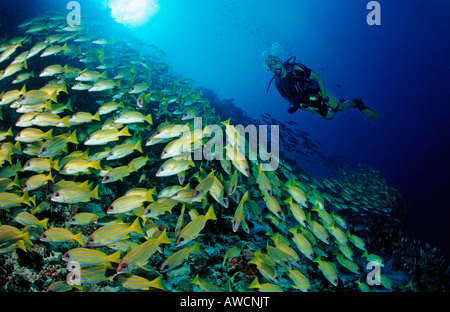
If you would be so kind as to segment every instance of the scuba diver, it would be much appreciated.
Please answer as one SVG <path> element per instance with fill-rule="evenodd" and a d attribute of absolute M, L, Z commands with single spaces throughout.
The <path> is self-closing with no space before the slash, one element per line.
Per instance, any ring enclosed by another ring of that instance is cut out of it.
<path fill-rule="evenodd" d="M 268 86 L 267 93 L 272 82 L 276 77 L 275 83 L 276 87 L 279 92 L 289 103 L 288 113 L 292 114 L 300 108 L 313 113 L 325 119 L 331 120 L 335 115 L 337 111 L 344 111 L 353 107 L 357 108 L 364 114 L 372 119 L 376 119 L 380 117 L 376 112 L 366 106 L 359 97 L 352 100 L 338 99 L 325 88 L 323 80 L 320 75 L 303 65 L 295 62 L 295 57 L 293 57 L 283 63 L 279 57 L 272 55 L 268 55 L 265 59 L 265 67 L 267 71 L 271 71 L 274 75 Z"/>

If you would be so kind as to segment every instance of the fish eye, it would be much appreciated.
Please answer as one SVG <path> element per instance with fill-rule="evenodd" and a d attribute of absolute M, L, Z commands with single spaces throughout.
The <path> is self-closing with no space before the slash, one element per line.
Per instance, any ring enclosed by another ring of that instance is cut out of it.
<path fill-rule="evenodd" d="M 46 148 L 44 146 L 41 150 L 43 151 L 41 152 L 45 152 L 46 150 Z"/>
<path fill-rule="evenodd" d="M 109 180 L 110 177 L 109 176 L 105 176 L 104 180 L 105 178 L 105 180 Z"/>
<path fill-rule="evenodd" d="M 59 197 L 60 196 L 59 192 L 57 192 L 53 195 L 55 195 L 55 197 Z"/>
<path fill-rule="evenodd" d="M 48 236 L 45 234 L 46 233 L 42 234 L 42 238 L 46 238 Z"/>
<path fill-rule="evenodd" d="M 94 240 L 91 236 L 88 240 L 88 243 L 90 243 L 94 242 Z"/>
<path fill-rule="evenodd" d="M 126 263 L 124 263 L 120 266 L 124 269 L 126 269 L 128 266 L 128 264 Z"/>
<path fill-rule="evenodd" d="M 177 240 L 180 242 L 184 241 L 184 239 L 185 238 L 181 237 Z"/>

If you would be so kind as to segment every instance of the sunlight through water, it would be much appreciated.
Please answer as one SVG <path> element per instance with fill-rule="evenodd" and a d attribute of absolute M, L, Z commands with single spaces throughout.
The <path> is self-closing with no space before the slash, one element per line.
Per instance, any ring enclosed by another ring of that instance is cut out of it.
<path fill-rule="evenodd" d="M 160 8 L 158 0 L 105 0 L 104 4 L 111 9 L 111 16 L 118 22 L 127 26 L 132 27 L 138 27 L 143 25 L 147 23 L 152 17 L 156 15 Z"/>

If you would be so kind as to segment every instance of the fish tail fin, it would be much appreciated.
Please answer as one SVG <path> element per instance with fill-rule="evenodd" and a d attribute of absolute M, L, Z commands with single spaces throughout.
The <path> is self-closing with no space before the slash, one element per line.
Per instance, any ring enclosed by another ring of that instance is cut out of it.
<path fill-rule="evenodd" d="M 199 274 L 197 274 L 191 282 L 191 283 L 199 285 L 201 285 L 201 283 L 199 279 Z"/>
<path fill-rule="evenodd" d="M 50 96 L 50 100 L 56 103 L 57 103 L 57 93 L 55 90 Z"/>
<path fill-rule="evenodd" d="M 19 93 L 22 95 L 26 93 L 27 91 L 26 90 L 26 86 L 25 83 Z"/>
<path fill-rule="evenodd" d="M 53 161 L 52 158 L 50 160 L 51 168 L 57 171 L 59 171 L 59 160 L 57 159 Z"/>
<path fill-rule="evenodd" d="M 196 242 L 191 248 L 191 252 L 196 251 L 196 252 L 200 252 L 200 247 L 198 242 Z"/>
<path fill-rule="evenodd" d="M 82 234 L 81 232 L 79 233 L 75 235 L 74 234 L 74 238 L 80 245 L 85 246 L 85 245 L 82 239 Z"/>
<path fill-rule="evenodd" d="M 154 202 L 153 196 L 154 192 L 154 189 L 150 189 L 146 192 L 145 197 L 145 201 L 150 202 Z"/>
<path fill-rule="evenodd" d="M 51 129 L 43 134 L 43 138 L 52 139 L 53 128 L 51 128 Z"/>
<path fill-rule="evenodd" d="M 124 128 L 120 130 L 119 134 L 123 136 L 131 136 L 131 135 L 128 130 L 128 126 L 125 126 Z"/>
<path fill-rule="evenodd" d="M 46 231 L 48 228 L 47 224 L 49 219 L 47 218 L 45 219 L 44 219 L 40 221 L 39 222 L 39 223 Z"/>
<path fill-rule="evenodd" d="M 108 256 L 108 258 L 110 262 L 119 263 L 121 259 L 120 254 L 120 250 Z"/>
<path fill-rule="evenodd" d="M 248 288 L 259 288 L 261 286 L 258 280 L 258 277 L 255 277 L 255 278 L 251 284 L 250 284 Z"/>
<path fill-rule="evenodd" d="M 30 245 L 34 245 L 33 244 L 30 239 L 29 236 L 28 230 L 26 226 L 23 231 L 20 233 L 22 233 L 21 236 L 23 235 L 23 236 L 22 240 L 26 243 Z"/>
<path fill-rule="evenodd" d="M 91 192 L 92 197 L 93 197 L 98 200 L 99 199 L 98 190 L 99 186 L 97 185 Z"/>
<path fill-rule="evenodd" d="M 214 210 L 212 205 L 211 205 L 207 212 L 205 216 L 206 219 L 215 220 L 217 220 Z"/>
<path fill-rule="evenodd" d="M 62 46 L 62 50 L 67 51 L 65 52 L 69 51 L 70 51 L 70 50 L 67 45 L 67 42 Z"/>
<path fill-rule="evenodd" d="M 99 170 L 101 170 L 100 162 L 101 161 L 97 159 L 93 159 L 90 163 L 89 161 L 89 165 L 90 165 L 92 169 Z"/>
<path fill-rule="evenodd" d="M 139 152 L 143 153 L 142 148 L 141 140 L 139 139 L 134 146 L 134 149 L 138 150 Z"/>
<path fill-rule="evenodd" d="M 136 218 L 135 220 L 130 227 L 129 230 L 135 233 L 142 234 L 140 235 L 145 236 L 144 232 L 143 231 L 139 222 L 139 218 Z"/>
<path fill-rule="evenodd" d="M 100 121 L 99 111 L 98 111 L 92 116 L 92 120 Z"/>
<path fill-rule="evenodd" d="M 171 244 L 172 242 L 168 237 L 166 233 L 166 228 L 165 228 L 159 237 L 158 240 L 160 244 Z"/>
<path fill-rule="evenodd" d="M 30 199 L 28 192 L 29 191 L 25 191 L 22 197 L 21 196 L 21 201 L 28 206 L 31 206 Z"/>
<path fill-rule="evenodd" d="M 49 182 L 50 181 L 54 182 L 51 174 L 51 170 L 50 169 L 49 173 L 46 178 Z"/>
<path fill-rule="evenodd" d="M 66 109 L 72 111 L 73 113 L 73 110 L 71 105 L 71 101 L 70 98 L 65 106 Z"/>
<path fill-rule="evenodd" d="M 226 125 L 224 126 L 230 125 L 231 116 L 229 119 L 221 122 L 221 124 Z"/>
<path fill-rule="evenodd" d="M 76 135 L 76 130 L 75 130 L 67 137 L 67 141 L 75 144 L 79 144 L 79 142 Z"/>
<path fill-rule="evenodd" d="M 163 286 L 162 281 L 162 276 L 160 276 L 155 279 L 151 281 L 152 287 L 157 288 L 163 290 L 167 289 Z"/>
<path fill-rule="evenodd" d="M 13 147 L 13 151 L 20 153 L 22 152 L 21 145 L 20 146 L 20 141 L 16 141 L 16 142 Z"/>
<path fill-rule="evenodd" d="M 18 243 L 17 247 L 24 251 L 25 252 L 27 252 L 27 250 L 25 246 L 24 240 L 19 240 Z"/>
<path fill-rule="evenodd" d="M 69 121 L 69 117 L 67 116 L 62 118 L 61 117 L 60 121 L 64 126 L 69 127 L 70 127 Z"/>
<path fill-rule="evenodd" d="M 11 184 L 11 186 L 15 186 L 19 188 L 20 188 L 19 181 L 17 173 L 16 173 L 15 177 Z"/>
<path fill-rule="evenodd" d="M 68 94 L 67 87 L 66 83 L 63 83 L 62 87 L 60 89 L 61 91 L 67 94 Z"/>
<path fill-rule="evenodd" d="M 148 114 L 145 118 L 146 121 L 150 124 L 152 124 L 152 118 L 151 114 Z"/>

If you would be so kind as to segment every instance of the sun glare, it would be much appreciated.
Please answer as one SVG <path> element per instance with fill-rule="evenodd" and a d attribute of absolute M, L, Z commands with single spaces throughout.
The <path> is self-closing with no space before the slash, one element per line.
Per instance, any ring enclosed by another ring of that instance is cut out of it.
<path fill-rule="evenodd" d="M 114 19 L 118 22 L 131 27 L 138 27 L 143 25 L 147 23 L 152 17 L 156 15 L 160 8 L 158 0 L 108 0 L 104 2 L 111 10 L 111 14 Z"/>

